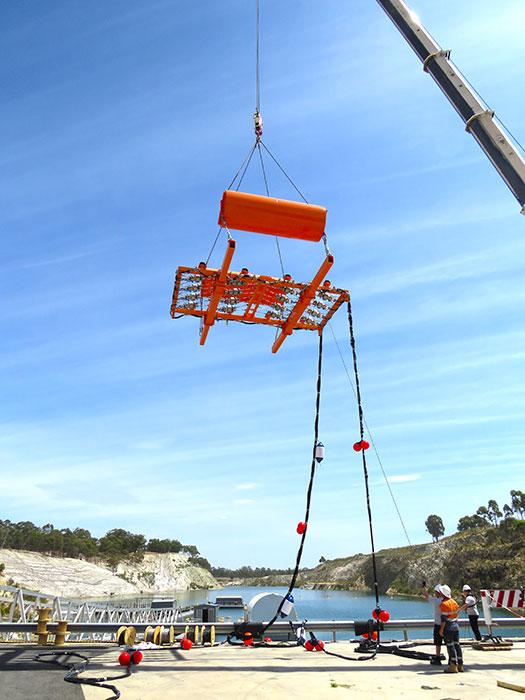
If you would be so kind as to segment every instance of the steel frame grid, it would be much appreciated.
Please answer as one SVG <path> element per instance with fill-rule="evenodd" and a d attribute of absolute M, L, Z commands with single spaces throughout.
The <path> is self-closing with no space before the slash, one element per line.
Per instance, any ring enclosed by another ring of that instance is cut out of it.
<path fill-rule="evenodd" d="M 322 281 L 333 263 L 333 257 L 329 254 L 310 284 L 296 282 L 288 275 L 282 278 L 250 274 L 246 268 L 238 272 L 228 270 L 236 243 L 230 239 L 223 264 L 220 269 L 207 268 L 204 262 L 195 267 L 181 266 L 177 269 L 172 299 L 171 317 L 181 314 L 203 318 L 200 343 L 204 344 L 209 329 L 215 320 L 234 321 L 267 325 L 282 329 L 271 351 L 276 352 L 286 337 L 296 330 L 309 330 L 321 333 L 327 323 L 341 305 L 349 300 L 350 296 L 347 290 L 332 287 L 328 280 Z"/>

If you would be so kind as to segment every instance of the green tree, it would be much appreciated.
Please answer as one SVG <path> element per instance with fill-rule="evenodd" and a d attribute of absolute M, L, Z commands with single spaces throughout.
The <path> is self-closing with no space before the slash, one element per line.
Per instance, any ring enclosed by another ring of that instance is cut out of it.
<path fill-rule="evenodd" d="M 461 518 L 458 523 L 457 530 L 461 532 L 467 530 L 482 527 L 486 527 L 487 523 L 485 519 L 476 514 L 469 516 L 465 516 Z"/>
<path fill-rule="evenodd" d="M 444 535 L 445 530 L 443 522 L 440 516 L 433 514 L 429 515 L 425 522 L 426 530 L 432 535 L 433 541 L 437 542 L 440 536 Z"/>
<path fill-rule="evenodd" d="M 482 518 L 489 524 L 491 523 L 491 519 L 488 510 L 488 508 L 484 506 L 480 506 L 476 511 L 476 515 L 477 515 Z"/>
<path fill-rule="evenodd" d="M 496 527 L 503 515 L 496 501 L 494 500 L 489 500 L 487 508 L 488 516 L 492 525 Z"/>
<path fill-rule="evenodd" d="M 525 517 L 525 493 L 521 491 L 517 490 L 510 490 L 511 500 L 511 506 L 513 511 L 519 518 L 524 519 Z"/>
<path fill-rule="evenodd" d="M 508 505 L 504 503 L 503 510 L 503 514 L 505 519 L 511 518 L 514 516 L 514 512 L 512 508 Z"/>
<path fill-rule="evenodd" d="M 211 571 L 211 565 L 207 559 L 199 556 L 200 557 L 193 557 L 191 558 L 191 562 L 193 565 L 201 567 L 209 571 Z"/>
<path fill-rule="evenodd" d="M 183 546 L 178 540 L 164 539 L 161 540 L 153 538 L 148 541 L 147 547 L 147 551 L 155 552 L 160 553 L 177 553 L 182 550 Z"/>
<path fill-rule="evenodd" d="M 146 540 L 144 536 L 140 534 L 135 534 L 118 528 L 108 531 L 99 541 L 99 551 L 104 554 L 110 554 L 123 556 L 134 553 L 143 552 L 146 547 Z"/>
<path fill-rule="evenodd" d="M 200 553 L 195 545 L 183 545 L 182 548 L 182 552 L 188 554 L 192 557 L 200 556 L 199 555 Z"/>

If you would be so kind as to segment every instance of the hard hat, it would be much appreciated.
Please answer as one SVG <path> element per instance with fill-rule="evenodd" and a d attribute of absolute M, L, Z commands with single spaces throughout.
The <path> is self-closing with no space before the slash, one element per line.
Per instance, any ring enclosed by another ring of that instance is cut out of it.
<path fill-rule="evenodd" d="M 470 586 L 466 584 L 465 584 L 462 589 L 463 592 L 470 591 L 472 590 Z"/>
<path fill-rule="evenodd" d="M 440 593 L 447 598 L 450 598 L 451 596 L 451 590 L 449 586 L 447 585 L 441 585 L 440 588 Z"/>
<path fill-rule="evenodd" d="M 434 591 L 440 593 L 441 591 L 441 584 L 436 584 L 435 588 L 434 586 Z"/>

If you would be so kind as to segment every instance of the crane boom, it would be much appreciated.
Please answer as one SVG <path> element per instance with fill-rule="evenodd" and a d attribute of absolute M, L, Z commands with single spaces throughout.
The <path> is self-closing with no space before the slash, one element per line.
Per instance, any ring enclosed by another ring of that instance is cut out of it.
<path fill-rule="evenodd" d="M 376 0 L 396 26 L 423 63 L 423 69 L 430 74 L 464 121 L 466 131 L 472 134 L 487 156 L 521 205 L 521 213 L 525 215 L 525 160 L 505 132 L 494 119 L 494 113 L 480 98 L 450 59 L 450 51 L 442 49 L 422 25 L 418 18 L 402 0 Z"/>

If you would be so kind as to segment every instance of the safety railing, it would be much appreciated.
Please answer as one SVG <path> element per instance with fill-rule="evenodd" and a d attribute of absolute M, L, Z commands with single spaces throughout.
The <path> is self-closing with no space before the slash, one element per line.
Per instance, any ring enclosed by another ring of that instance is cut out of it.
<path fill-rule="evenodd" d="M 112 622 L 103 622 L 85 621 L 68 623 L 67 629 L 69 634 L 74 635 L 78 640 L 81 635 L 83 639 L 114 639 L 117 632 L 121 627 L 120 623 Z M 338 632 L 353 632 L 355 628 L 355 620 L 341 621 L 329 620 L 325 621 L 308 621 L 305 626 L 308 630 L 324 632 L 331 632 L 334 642 Z M 411 630 L 428 630 L 433 628 L 434 621 L 430 619 L 416 620 L 391 620 L 384 624 L 384 635 L 394 630 L 406 631 Z M 37 622 L 0 622 L 0 638 L 16 634 L 37 634 Z M 525 618 L 492 618 L 492 625 L 496 632 L 498 627 L 513 628 L 525 628 Z M 200 622 L 172 622 L 175 635 L 184 633 L 189 629 L 203 626 Z M 223 635 L 232 634 L 235 630 L 235 623 L 225 622 L 215 622 L 214 626 L 216 635 Z M 290 630 L 290 622 L 281 621 L 274 623 L 268 631 L 278 631 L 285 632 Z M 133 624 L 137 634 L 143 634 L 152 623 L 138 622 Z M 47 632 L 52 635 L 58 632 L 58 623 L 49 621 L 47 625 Z M 469 620 L 459 619 L 458 624 L 462 627 L 469 628 Z M 304 623 L 294 622 L 294 627 Z M 480 624 L 484 624 L 484 620 L 480 617 Z"/>
<path fill-rule="evenodd" d="M 22 631 L 21 625 L 35 625 L 39 617 L 39 611 L 47 608 L 49 623 L 67 622 L 71 624 L 108 624 L 118 626 L 123 624 L 134 625 L 139 624 L 150 625 L 165 624 L 170 625 L 176 622 L 183 622 L 184 612 L 178 607 L 153 607 L 149 604 L 143 604 L 131 600 L 129 605 L 121 602 L 80 601 L 66 599 L 51 595 L 12 586 L 2 585 L 0 589 L 0 627 L 6 624 L 15 627 L 12 633 Z M 79 632 L 82 640 L 84 632 Z"/>

